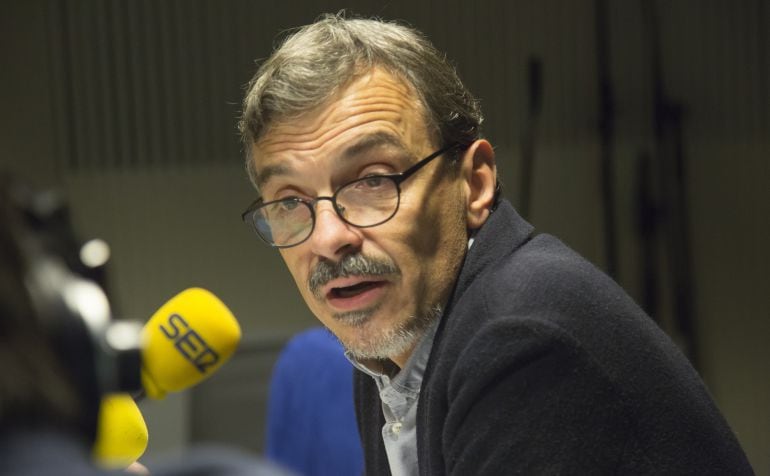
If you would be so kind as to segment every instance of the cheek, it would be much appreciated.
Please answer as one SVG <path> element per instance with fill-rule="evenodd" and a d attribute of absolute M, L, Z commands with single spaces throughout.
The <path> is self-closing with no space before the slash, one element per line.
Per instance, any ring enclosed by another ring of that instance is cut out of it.
<path fill-rule="evenodd" d="M 441 265 L 432 261 L 444 262 L 446 255 L 455 255 L 467 243 L 467 233 L 461 201 L 457 196 L 443 200 L 435 200 L 425 204 L 405 219 L 406 224 L 401 238 L 403 243 L 407 244 L 415 259 L 419 260 L 424 265 L 430 264 Z"/>
<path fill-rule="evenodd" d="M 303 295 L 304 296 L 307 280 L 307 266 L 304 266 L 300 255 L 292 248 L 280 251 L 280 252 L 285 264 L 293 278 L 298 288 Z"/>
<path fill-rule="evenodd" d="M 423 285 L 431 290 L 424 290 L 431 295 L 433 299 L 442 299 L 456 276 L 457 271 L 464 256 L 467 246 L 467 232 L 464 211 L 460 197 L 446 197 L 439 205 L 425 210 L 424 214 L 415 222 L 419 224 L 419 231 L 412 237 L 416 263 L 412 266 L 418 266 L 425 281 Z"/>
<path fill-rule="evenodd" d="M 439 206 L 421 207 L 417 209 L 405 208 L 404 212 L 389 230 L 387 241 L 390 245 L 384 251 L 394 259 L 402 270 L 404 287 L 412 290 L 412 299 L 416 295 L 429 300 L 440 299 L 449 285 L 467 246 L 467 233 L 460 204 L 456 196 L 452 203 L 444 203 L 444 207 Z"/>

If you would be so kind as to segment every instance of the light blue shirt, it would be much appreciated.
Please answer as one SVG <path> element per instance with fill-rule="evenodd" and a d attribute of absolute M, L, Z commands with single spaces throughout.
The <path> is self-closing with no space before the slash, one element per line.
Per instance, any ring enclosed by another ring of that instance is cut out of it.
<path fill-rule="evenodd" d="M 381 368 L 373 368 L 360 363 L 346 351 L 345 355 L 356 368 L 372 377 L 375 381 L 379 391 L 385 423 L 382 429 L 382 436 L 392 476 L 409 476 L 418 475 L 416 420 L 419 395 L 426 366 L 429 358 L 440 319 L 436 319 L 424 333 L 404 367 L 400 370 L 390 361 L 379 363 Z M 468 242 L 468 249 L 472 246 L 474 239 L 473 235 Z"/>
<path fill-rule="evenodd" d="M 384 365 L 379 368 L 373 368 L 364 365 L 347 353 L 345 354 L 354 366 L 374 379 L 379 391 L 385 423 L 382 429 L 382 436 L 390 467 L 393 476 L 410 476 L 418 474 L 416 425 L 417 405 L 425 368 L 428 361 L 439 319 L 436 319 L 425 332 L 404 367 L 399 372 L 395 365 L 389 368 Z"/>

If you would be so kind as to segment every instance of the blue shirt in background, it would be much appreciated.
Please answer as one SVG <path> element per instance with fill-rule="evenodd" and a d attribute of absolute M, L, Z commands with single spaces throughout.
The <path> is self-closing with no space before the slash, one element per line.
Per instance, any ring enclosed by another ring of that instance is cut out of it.
<path fill-rule="evenodd" d="M 345 357 L 343 347 L 325 328 L 312 328 L 293 337 L 281 352 L 274 368 L 271 384 L 268 408 L 266 457 L 306 476 L 357 476 L 363 474 L 363 454 L 355 418 L 352 381 L 353 367 Z"/>

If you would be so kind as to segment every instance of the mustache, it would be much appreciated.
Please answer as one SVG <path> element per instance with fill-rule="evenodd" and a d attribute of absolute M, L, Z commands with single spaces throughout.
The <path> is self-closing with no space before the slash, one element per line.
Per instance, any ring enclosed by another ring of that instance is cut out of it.
<path fill-rule="evenodd" d="M 400 275 L 400 270 L 396 264 L 392 260 L 385 258 L 376 258 L 357 253 L 347 255 L 337 262 L 321 261 L 316 265 L 312 271 L 308 280 L 308 287 L 312 294 L 318 299 L 322 299 L 321 288 L 333 279 L 355 276 L 369 276 Z"/>

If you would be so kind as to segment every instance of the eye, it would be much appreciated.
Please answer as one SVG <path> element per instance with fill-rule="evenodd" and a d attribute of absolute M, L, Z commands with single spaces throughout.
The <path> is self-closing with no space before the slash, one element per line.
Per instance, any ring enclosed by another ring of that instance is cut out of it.
<path fill-rule="evenodd" d="M 290 198 L 277 201 L 265 206 L 263 210 L 263 214 L 266 219 L 273 221 L 288 219 L 293 216 L 299 211 L 298 208 L 302 206 L 300 200 L 295 197 Z"/>
<path fill-rule="evenodd" d="M 382 187 L 387 179 L 381 176 L 377 175 L 372 175 L 363 179 L 359 181 L 360 186 L 364 188 L 372 189 L 376 189 Z"/>
<path fill-rule="evenodd" d="M 277 203 L 276 206 L 277 209 L 282 212 L 289 212 L 297 208 L 301 204 L 297 198 L 291 197 L 293 198 L 283 200 Z"/>

